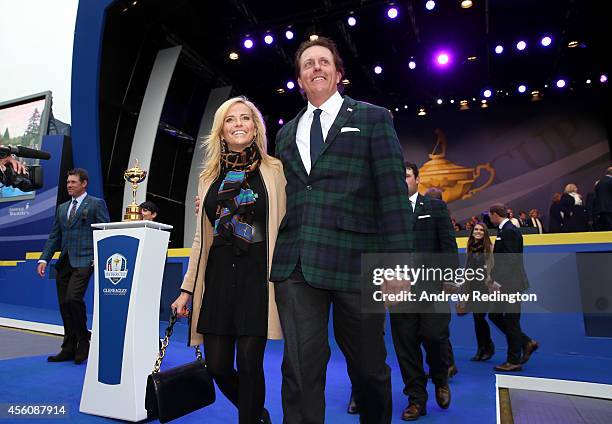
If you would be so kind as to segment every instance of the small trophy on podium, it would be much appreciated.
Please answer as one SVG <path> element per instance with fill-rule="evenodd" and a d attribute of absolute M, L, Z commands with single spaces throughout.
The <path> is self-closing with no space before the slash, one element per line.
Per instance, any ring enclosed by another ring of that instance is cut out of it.
<path fill-rule="evenodd" d="M 145 180 L 148 172 L 139 167 L 139 162 L 136 158 L 135 166 L 125 171 L 124 176 L 125 181 L 131 183 L 133 198 L 132 203 L 127 206 L 125 212 L 123 221 L 138 221 L 143 219 L 143 217 L 139 206 L 136 202 L 136 195 L 138 184 Z"/>

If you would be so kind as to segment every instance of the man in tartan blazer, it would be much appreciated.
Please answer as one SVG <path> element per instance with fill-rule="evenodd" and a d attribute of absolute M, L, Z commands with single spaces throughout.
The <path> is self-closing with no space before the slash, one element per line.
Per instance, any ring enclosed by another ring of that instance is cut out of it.
<path fill-rule="evenodd" d="M 88 174 L 86 170 L 78 168 L 68 172 L 67 189 L 71 199 L 60 205 L 57 209 L 53 228 L 46 243 L 38 264 L 37 271 L 40 277 L 44 277 L 47 264 L 51 259 L 55 251 L 60 250 L 60 257 L 56 264 L 56 284 L 60 311 L 64 326 L 64 340 L 59 354 L 48 357 L 48 362 L 59 362 L 71 360 L 78 364 L 84 362 L 88 356 L 90 334 L 86 325 L 86 307 L 83 299 L 93 270 L 93 230 L 90 224 L 109 222 L 109 214 L 104 200 L 88 195 L 86 189 L 88 182 Z"/>
<path fill-rule="evenodd" d="M 275 152 L 283 163 L 286 178 L 287 211 L 279 230 L 270 278 L 275 283 L 275 294 L 285 340 L 283 364 L 282 402 L 285 423 L 323 423 L 325 418 L 324 397 L 326 368 L 330 353 L 327 336 L 330 307 L 332 303 L 335 339 L 344 354 L 363 423 L 389 423 L 391 419 L 390 369 L 386 364 L 386 351 L 383 338 L 385 313 L 371 314 L 361 313 L 361 254 L 376 252 L 408 252 L 412 250 L 411 233 L 408 228 L 408 190 L 405 182 L 402 151 L 388 110 L 341 96 L 336 89 L 344 73 L 336 47 L 331 40 L 321 37 L 316 40 L 303 42 L 296 54 L 296 71 L 298 82 L 308 101 L 308 106 L 278 132 Z"/>

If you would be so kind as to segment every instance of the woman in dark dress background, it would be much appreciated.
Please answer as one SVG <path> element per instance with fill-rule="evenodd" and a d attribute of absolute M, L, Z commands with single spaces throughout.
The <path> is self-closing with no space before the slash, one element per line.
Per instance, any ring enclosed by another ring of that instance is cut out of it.
<path fill-rule="evenodd" d="M 203 171 L 200 175 L 198 196 L 202 201 L 198 211 L 197 225 L 188 268 L 181 289 L 181 293 L 172 305 L 180 316 L 187 316 L 187 304 L 192 301 L 193 311 L 190 316 L 189 346 L 203 344 L 208 368 L 223 394 L 237 407 L 240 424 L 268 423 L 271 419 L 264 408 L 265 386 L 263 359 L 267 338 L 278 339 L 282 336 L 275 300 L 273 285 L 268 281 L 270 265 L 279 226 L 285 211 L 285 181 L 281 162 L 266 154 L 266 138 L 265 127 L 261 114 L 254 104 L 242 97 L 236 97 L 223 103 L 216 112 L 211 132 L 204 144 L 206 151 Z"/>
<path fill-rule="evenodd" d="M 554 193 L 552 198 L 552 202 L 549 211 L 549 220 L 548 233 L 557 233 L 561 232 L 562 226 L 561 210 L 560 201 L 562 194 L 560 193 Z"/>
<path fill-rule="evenodd" d="M 474 291 L 485 293 L 490 292 L 486 283 L 493 265 L 493 248 L 487 227 L 483 222 L 477 222 L 474 227 L 469 236 L 466 249 L 467 257 L 465 269 L 475 269 L 483 268 L 487 278 L 483 281 L 472 280 L 467 290 L 470 294 Z M 495 347 L 491 337 L 490 328 L 486 320 L 487 313 L 486 306 L 486 302 L 470 302 L 467 306 L 467 311 L 473 312 L 474 324 L 478 347 L 476 354 L 469 360 L 474 361 L 485 361 L 491 358 L 495 352 Z"/>

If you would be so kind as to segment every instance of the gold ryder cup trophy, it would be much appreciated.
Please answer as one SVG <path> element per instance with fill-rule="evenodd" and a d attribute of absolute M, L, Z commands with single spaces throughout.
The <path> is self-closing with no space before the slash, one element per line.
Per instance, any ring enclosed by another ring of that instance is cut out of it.
<path fill-rule="evenodd" d="M 147 172 L 139 167 L 138 159 L 136 159 L 135 166 L 125 171 L 124 176 L 125 181 L 131 183 L 133 198 L 132 203 L 127 206 L 123 221 L 138 221 L 143 219 L 140 207 L 136 202 L 136 195 L 138 184 L 145 180 Z"/>

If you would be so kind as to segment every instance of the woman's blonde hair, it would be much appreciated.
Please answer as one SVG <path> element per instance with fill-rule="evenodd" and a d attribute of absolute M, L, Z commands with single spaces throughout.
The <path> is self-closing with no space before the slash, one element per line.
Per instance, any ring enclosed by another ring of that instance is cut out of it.
<path fill-rule="evenodd" d="M 576 185 L 571 183 L 565 186 L 564 192 L 567 193 L 578 192 L 578 189 Z"/>
<path fill-rule="evenodd" d="M 210 134 L 204 139 L 203 144 L 205 151 L 202 171 L 199 176 L 208 179 L 213 180 L 217 178 L 220 172 L 221 150 L 221 145 L 223 137 L 223 129 L 225 117 L 232 106 L 238 103 L 242 103 L 250 109 L 255 127 L 255 143 L 261 157 L 262 162 L 268 162 L 272 159 L 267 155 L 267 148 L 266 127 L 261 113 L 255 105 L 244 96 L 238 96 L 225 101 L 215 112 L 214 118 Z"/>

